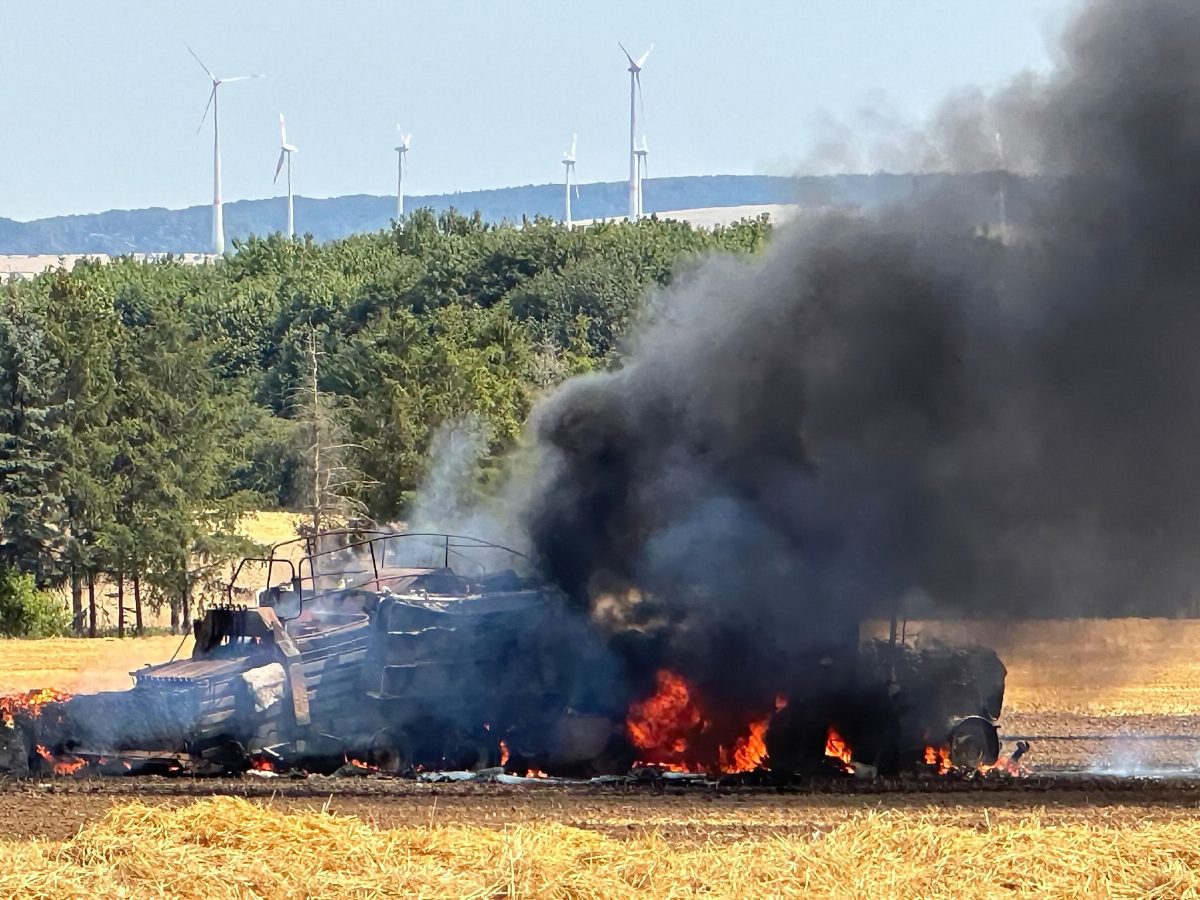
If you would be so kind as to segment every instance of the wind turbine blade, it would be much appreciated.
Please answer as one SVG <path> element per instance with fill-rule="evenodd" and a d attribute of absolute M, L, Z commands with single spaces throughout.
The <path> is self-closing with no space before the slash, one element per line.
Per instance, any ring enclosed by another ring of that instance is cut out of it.
<path fill-rule="evenodd" d="M 573 134 L 571 147 L 570 154 L 570 158 L 574 160 L 576 156 L 577 140 L 577 134 Z"/>
<path fill-rule="evenodd" d="M 288 151 L 285 149 L 281 149 L 276 168 L 273 183 L 277 182 L 280 173 L 284 164 L 286 155 Z"/>
<path fill-rule="evenodd" d="M 230 83 L 245 80 L 262 78 L 267 77 L 263 74 L 255 74 L 249 75 L 228 77 L 220 79 L 221 83 Z"/>
<path fill-rule="evenodd" d="M 640 68 L 635 74 L 635 78 L 640 110 L 640 114 L 644 123 L 645 119 L 644 98 L 640 81 Z"/>
<path fill-rule="evenodd" d="M 213 87 L 200 122 L 197 128 L 197 133 L 199 133 L 206 119 L 207 114 L 213 103 L 217 90 L 217 83 L 214 81 Z"/>
<path fill-rule="evenodd" d="M 202 62 L 198 56 L 185 41 L 185 46 L 193 57 L 201 66 L 208 75 L 212 81 L 216 82 L 218 79 L 208 67 Z"/>
<path fill-rule="evenodd" d="M 287 146 L 286 128 L 284 115 L 281 111 L 279 118 L 280 122 L 280 132 L 281 146 L 286 148 Z"/>
<path fill-rule="evenodd" d="M 632 67 L 636 68 L 637 64 L 631 55 L 628 51 L 619 40 L 618 44 L 620 48 L 626 56 L 631 66 Z"/>
<path fill-rule="evenodd" d="M 653 42 L 642 56 L 636 61 L 635 65 L 640 69 L 644 64 L 646 60 L 652 51 L 654 47 Z"/>

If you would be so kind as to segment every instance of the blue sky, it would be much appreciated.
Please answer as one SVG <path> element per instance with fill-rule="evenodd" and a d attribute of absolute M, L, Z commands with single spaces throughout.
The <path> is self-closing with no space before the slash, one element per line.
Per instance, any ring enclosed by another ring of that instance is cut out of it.
<path fill-rule="evenodd" d="M 778 0 L 741 4 L 721 0 L 615 0 L 569 3 L 346 0 L 265 3 L 254 0 L 108 0 L 0 0 L 0 216 L 19 219 L 108 209 L 205 204 L 211 200 L 211 125 L 195 133 L 209 90 L 206 76 L 186 52 L 185 40 L 219 76 L 265 72 L 269 78 L 222 87 L 222 147 L 225 201 L 272 196 L 280 110 L 287 115 L 290 139 L 301 148 L 295 167 L 295 192 L 308 196 L 393 192 L 397 121 L 414 134 L 408 188 L 414 195 L 560 180 L 562 153 L 578 131 L 580 181 L 619 180 L 627 175 L 628 78 L 618 39 L 636 54 L 654 42 L 643 76 L 651 175 L 779 173 L 800 169 L 822 114 L 848 119 L 865 103 L 887 102 L 901 118 L 918 119 L 955 87 L 1000 85 L 1019 70 L 1049 67 L 1057 34 L 1074 0 Z"/>

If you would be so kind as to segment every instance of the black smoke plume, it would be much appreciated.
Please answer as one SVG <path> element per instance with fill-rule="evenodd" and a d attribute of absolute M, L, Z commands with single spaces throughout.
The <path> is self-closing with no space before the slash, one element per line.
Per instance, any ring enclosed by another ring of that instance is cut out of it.
<path fill-rule="evenodd" d="M 1024 77 L 986 102 L 950 104 L 934 129 L 939 147 L 992 147 L 997 128 L 1041 174 L 1033 206 L 1004 241 L 982 236 L 951 189 L 920 196 L 878 218 L 836 217 L 778 234 L 767 254 L 752 261 L 713 258 L 655 299 L 653 320 L 636 335 L 622 368 L 569 381 L 539 408 L 534 426 L 544 474 L 524 513 L 530 537 L 547 571 L 599 617 L 615 614 L 628 626 L 663 625 L 654 660 L 708 681 L 777 679 L 801 649 L 817 647 L 917 590 L 945 609 L 975 613 L 1038 615 L 1157 613 L 1187 608 L 1200 584 L 1200 5 L 1169 0 L 1097 0 L 1084 6 L 1064 35 L 1059 67 L 1046 78 Z"/>

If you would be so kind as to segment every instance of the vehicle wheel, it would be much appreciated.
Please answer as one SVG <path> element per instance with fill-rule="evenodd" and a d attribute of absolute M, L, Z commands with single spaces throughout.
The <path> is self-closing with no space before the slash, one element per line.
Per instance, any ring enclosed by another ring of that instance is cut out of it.
<path fill-rule="evenodd" d="M 443 766 L 449 770 L 460 770 L 473 771 L 498 766 L 500 753 L 498 742 L 486 731 L 476 734 L 455 729 L 447 732 L 443 745 L 442 760 Z"/>
<path fill-rule="evenodd" d="M 981 717 L 971 716 L 957 723 L 952 729 L 949 736 L 950 758 L 952 764 L 957 768 L 975 769 L 981 766 L 994 764 L 999 756 L 999 741 L 997 728 L 993 723 Z"/>
<path fill-rule="evenodd" d="M 369 752 L 369 761 L 383 772 L 391 774 L 399 774 L 408 770 L 412 764 L 412 751 L 410 742 L 404 733 L 385 728 L 376 733 L 371 740 Z"/>

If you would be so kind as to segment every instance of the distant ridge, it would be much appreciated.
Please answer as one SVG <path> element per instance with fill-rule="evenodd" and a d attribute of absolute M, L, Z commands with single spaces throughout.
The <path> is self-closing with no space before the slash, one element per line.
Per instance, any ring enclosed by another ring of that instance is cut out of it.
<path fill-rule="evenodd" d="M 210 250 L 211 208 L 205 205 L 178 210 L 152 208 L 55 217 L 23 222 L 0 218 L 0 254 L 137 253 L 196 253 Z M 720 175 L 653 178 L 645 182 L 646 213 L 713 207 L 796 204 L 806 207 L 842 206 L 870 210 L 905 196 L 930 181 L 943 181 L 950 176 L 926 175 L 881 174 L 802 177 Z M 429 207 L 439 212 L 452 208 L 468 214 L 478 211 L 485 220 L 520 222 L 523 217 L 561 217 L 563 204 L 562 184 L 544 184 L 405 198 L 406 210 Z M 297 232 L 325 241 L 389 227 L 396 206 L 393 196 L 348 195 L 329 199 L 295 198 Z M 281 230 L 286 217 L 283 197 L 225 203 L 226 238 L 243 240 L 253 234 L 266 235 Z M 580 197 L 572 204 L 577 219 L 623 217 L 628 206 L 626 181 L 580 184 Z M 998 173 L 956 178 L 974 181 L 982 204 L 995 188 Z"/>

